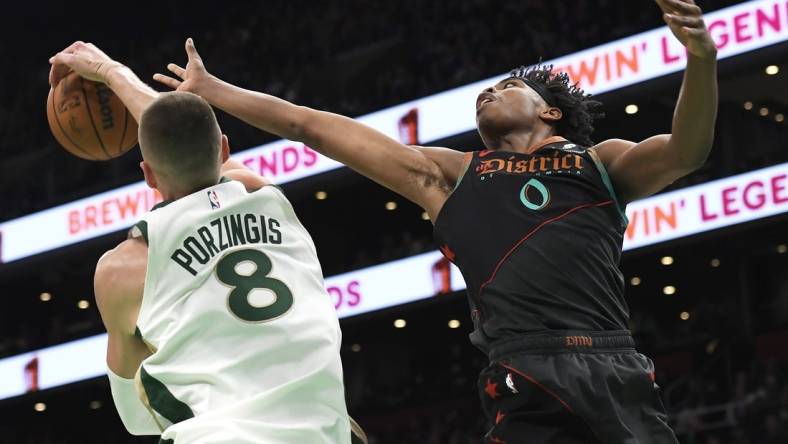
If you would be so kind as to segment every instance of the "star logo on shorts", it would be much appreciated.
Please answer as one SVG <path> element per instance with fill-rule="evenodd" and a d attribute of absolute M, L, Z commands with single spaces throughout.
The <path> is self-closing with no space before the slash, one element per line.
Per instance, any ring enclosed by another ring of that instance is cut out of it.
<path fill-rule="evenodd" d="M 484 390 L 492 399 L 496 399 L 499 395 L 500 396 L 497 392 L 497 383 L 493 383 L 490 378 L 487 378 L 487 383 Z"/>

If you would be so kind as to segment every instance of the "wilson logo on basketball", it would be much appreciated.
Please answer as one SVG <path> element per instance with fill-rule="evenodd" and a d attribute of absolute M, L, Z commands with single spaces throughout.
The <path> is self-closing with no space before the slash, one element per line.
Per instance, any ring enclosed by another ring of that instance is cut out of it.
<path fill-rule="evenodd" d="M 114 94 L 105 84 L 98 83 L 96 86 L 96 91 L 100 108 L 102 127 L 105 130 L 109 129 L 114 127 L 113 116 L 113 111 L 111 105 L 111 100 Z"/>

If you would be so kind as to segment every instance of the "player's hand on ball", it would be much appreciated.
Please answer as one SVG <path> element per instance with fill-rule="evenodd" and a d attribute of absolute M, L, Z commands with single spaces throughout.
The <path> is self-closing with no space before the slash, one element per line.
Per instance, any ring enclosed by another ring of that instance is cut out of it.
<path fill-rule="evenodd" d="M 664 20 L 678 40 L 686 47 L 688 52 L 693 55 L 700 58 L 716 58 L 717 49 L 714 42 L 710 35 L 703 20 L 701 9 L 695 4 L 694 0 L 655 0 L 662 11 Z"/>
<path fill-rule="evenodd" d="M 185 47 L 188 59 L 187 64 L 185 69 L 173 63 L 168 64 L 167 69 L 174 74 L 178 78 L 175 78 L 158 73 L 154 74 L 153 79 L 169 87 L 178 91 L 184 91 L 199 94 L 200 87 L 204 82 L 212 77 L 207 71 L 200 56 L 197 51 L 191 38 L 187 38 Z"/>
<path fill-rule="evenodd" d="M 91 43 L 85 43 L 81 41 L 76 41 L 71 45 L 58 53 L 49 59 L 49 63 L 52 64 L 49 76 L 49 83 L 54 88 L 69 72 L 73 71 L 86 79 L 104 83 L 108 83 L 108 76 L 110 71 L 115 68 L 123 66 L 122 64 L 113 60 L 106 54 L 97 47 Z"/>

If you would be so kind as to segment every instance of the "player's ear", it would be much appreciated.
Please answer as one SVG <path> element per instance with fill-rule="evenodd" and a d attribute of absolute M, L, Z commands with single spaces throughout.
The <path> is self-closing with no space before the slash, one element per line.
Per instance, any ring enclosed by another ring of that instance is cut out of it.
<path fill-rule="evenodd" d="M 223 165 L 229 158 L 230 156 L 230 150 L 228 137 L 224 134 L 222 134 L 221 137 L 221 160 Z"/>
<path fill-rule="evenodd" d="M 540 113 L 540 118 L 544 121 L 549 124 L 553 124 L 559 121 L 563 116 L 562 112 L 559 108 L 555 107 L 548 107 Z"/>
<path fill-rule="evenodd" d="M 144 177 L 146 183 L 150 188 L 155 189 L 157 188 L 157 182 L 154 174 L 152 170 L 148 164 L 144 160 L 140 162 L 140 166 L 143 172 Z"/>

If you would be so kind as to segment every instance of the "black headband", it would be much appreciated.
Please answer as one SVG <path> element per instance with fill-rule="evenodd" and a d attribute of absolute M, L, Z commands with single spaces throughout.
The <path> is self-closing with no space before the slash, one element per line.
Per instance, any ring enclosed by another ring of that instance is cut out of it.
<path fill-rule="evenodd" d="M 553 107 L 558 107 L 557 101 L 555 97 L 544 84 L 533 81 L 527 78 L 515 75 L 513 75 L 509 78 L 515 78 L 521 80 L 543 98 L 544 101 L 549 105 Z"/>

